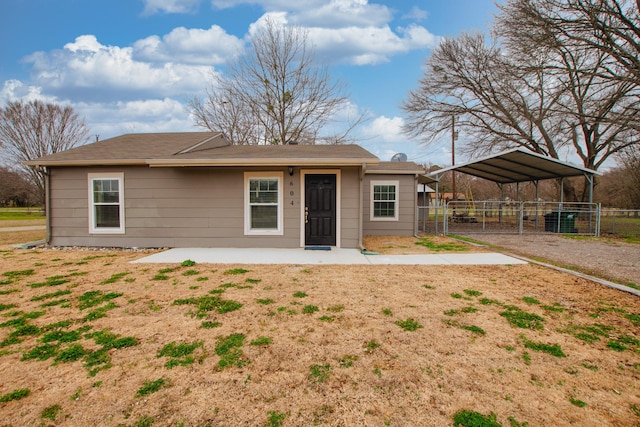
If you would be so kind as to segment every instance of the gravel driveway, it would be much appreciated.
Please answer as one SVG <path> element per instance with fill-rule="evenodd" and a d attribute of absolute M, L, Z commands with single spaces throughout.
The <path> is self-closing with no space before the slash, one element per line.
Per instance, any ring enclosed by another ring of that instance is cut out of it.
<path fill-rule="evenodd" d="M 514 253 L 533 258 L 543 258 L 565 267 L 572 266 L 580 267 L 585 272 L 603 278 L 620 282 L 624 284 L 630 282 L 640 286 L 640 245 L 605 239 L 593 239 L 579 240 L 551 234 L 539 235 L 527 235 L 474 234 L 466 236 L 475 240 L 502 247 Z"/>

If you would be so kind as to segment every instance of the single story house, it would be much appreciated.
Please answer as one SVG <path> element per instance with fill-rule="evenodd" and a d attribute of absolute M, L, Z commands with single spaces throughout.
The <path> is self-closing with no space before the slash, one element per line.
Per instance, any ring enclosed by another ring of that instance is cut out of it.
<path fill-rule="evenodd" d="M 55 246 L 155 247 L 245 247 L 288 248 L 315 246 L 361 248 L 363 235 L 414 235 L 417 231 L 417 180 L 425 170 L 413 162 L 384 162 L 358 145 L 328 145 L 246 146 L 230 145 L 221 133 L 203 132 L 128 134 L 78 147 L 31 161 L 25 164 L 46 170 L 48 243 Z"/>

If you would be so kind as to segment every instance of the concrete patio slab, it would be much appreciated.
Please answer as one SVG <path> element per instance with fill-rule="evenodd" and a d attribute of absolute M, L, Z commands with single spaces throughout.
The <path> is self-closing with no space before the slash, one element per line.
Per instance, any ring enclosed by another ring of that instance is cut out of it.
<path fill-rule="evenodd" d="M 186 260 L 190 260 L 200 263 L 233 264 L 263 264 L 338 265 L 483 265 L 527 264 L 523 260 L 497 253 L 443 254 L 415 255 L 366 255 L 355 249 L 345 249 L 333 248 L 327 251 L 321 250 L 288 249 L 228 248 L 174 248 L 132 261 L 132 263 L 180 263 Z"/>

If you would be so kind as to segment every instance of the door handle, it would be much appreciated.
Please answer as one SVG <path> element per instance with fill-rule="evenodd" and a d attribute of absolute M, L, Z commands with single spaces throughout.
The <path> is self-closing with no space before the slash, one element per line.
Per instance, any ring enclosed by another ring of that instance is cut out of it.
<path fill-rule="evenodd" d="M 308 222 L 308 213 L 309 215 L 308 207 L 305 207 L 305 219 L 304 221 L 306 225 Z"/>

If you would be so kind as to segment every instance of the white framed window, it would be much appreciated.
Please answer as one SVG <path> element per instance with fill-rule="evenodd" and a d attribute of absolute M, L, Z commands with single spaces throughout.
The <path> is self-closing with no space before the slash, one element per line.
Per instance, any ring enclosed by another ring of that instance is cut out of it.
<path fill-rule="evenodd" d="M 399 203 L 399 199 L 398 195 L 399 189 L 399 181 L 371 181 L 371 195 L 370 220 L 375 221 L 398 221 Z"/>
<path fill-rule="evenodd" d="M 112 173 L 94 174 L 88 174 L 89 204 L 89 229 L 90 233 L 99 234 L 123 234 L 125 231 L 124 208 L 124 173 Z"/>
<path fill-rule="evenodd" d="M 245 184 L 244 187 L 245 208 L 244 212 L 245 226 L 245 235 L 283 235 L 283 193 L 282 189 L 283 177 L 283 172 L 245 172 L 244 177 Z"/>

